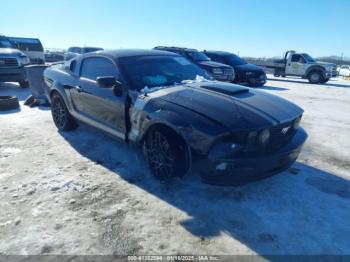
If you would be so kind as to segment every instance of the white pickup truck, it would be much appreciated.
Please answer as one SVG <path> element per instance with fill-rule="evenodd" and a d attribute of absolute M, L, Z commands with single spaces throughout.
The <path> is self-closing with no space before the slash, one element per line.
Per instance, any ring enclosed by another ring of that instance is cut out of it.
<path fill-rule="evenodd" d="M 261 66 L 274 69 L 274 74 L 276 77 L 283 76 L 281 77 L 290 76 L 298 76 L 309 80 L 310 83 L 316 84 L 321 83 L 325 83 L 332 77 L 337 77 L 337 68 L 335 64 L 320 62 L 318 62 L 309 55 L 305 53 L 298 53 L 294 51 L 286 51 L 284 59 L 280 59 L 268 61 L 259 61 L 255 63 Z"/>

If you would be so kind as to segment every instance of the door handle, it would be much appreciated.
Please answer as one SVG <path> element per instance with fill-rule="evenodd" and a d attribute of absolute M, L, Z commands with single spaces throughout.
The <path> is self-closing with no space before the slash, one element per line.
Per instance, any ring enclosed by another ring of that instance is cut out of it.
<path fill-rule="evenodd" d="M 78 92 L 82 92 L 83 90 L 81 86 L 75 86 L 75 88 L 77 91 Z"/>

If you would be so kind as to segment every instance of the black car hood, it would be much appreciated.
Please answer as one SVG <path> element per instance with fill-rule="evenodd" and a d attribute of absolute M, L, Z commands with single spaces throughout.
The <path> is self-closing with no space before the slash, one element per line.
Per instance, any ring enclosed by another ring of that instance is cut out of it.
<path fill-rule="evenodd" d="M 230 66 L 220 63 L 212 61 L 197 61 L 199 62 L 195 62 L 199 65 L 201 65 L 205 67 L 216 68 L 231 68 Z"/>
<path fill-rule="evenodd" d="M 173 103 L 199 114 L 231 130 L 261 129 L 273 125 L 290 121 L 301 115 L 303 111 L 301 108 L 290 102 L 281 98 L 264 92 L 251 89 L 241 86 L 232 84 L 208 81 L 210 82 L 195 83 L 189 84 L 166 95 L 162 96 L 162 99 L 170 103 Z"/>
<path fill-rule="evenodd" d="M 236 71 L 247 72 L 263 72 L 263 69 L 260 67 L 253 64 L 242 64 L 244 65 L 240 65 L 234 66 L 234 67 Z"/>

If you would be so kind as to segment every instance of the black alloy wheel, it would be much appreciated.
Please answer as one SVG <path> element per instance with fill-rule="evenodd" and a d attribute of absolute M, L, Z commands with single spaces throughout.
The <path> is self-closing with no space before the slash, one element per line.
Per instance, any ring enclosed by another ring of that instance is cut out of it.
<path fill-rule="evenodd" d="M 176 176 L 182 177 L 189 171 L 190 167 L 191 160 L 190 153 L 189 149 L 184 141 L 173 131 L 167 128 L 160 128 L 152 130 L 147 136 L 144 145 L 144 149 L 147 160 L 151 171 L 155 178 L 161 181 L 167 181 Z"/>
<path fill-rule="evenodd" d="M 75 119 L 71 116 L 63 100 L 60 95 L 55 93 L 52 97 L 52 101 L 51 110 L 53 119 L 56 126 L 60 131 L 67 131 L 75 129 L 77 126 Z"/>

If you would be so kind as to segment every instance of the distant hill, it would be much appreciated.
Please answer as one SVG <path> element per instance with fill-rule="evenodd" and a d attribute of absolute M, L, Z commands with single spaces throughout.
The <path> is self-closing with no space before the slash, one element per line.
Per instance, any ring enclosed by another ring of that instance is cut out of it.
<path fill-rule="evenodd" d="M 328 56 L 324 57 L 320 57 L 315 59 L 318 61 L 320 61 L 332 63 L 339 65 L 350 65 L 350 58 L 347 57 L 343 58 L 345 57 L 342 58 L 338 56 Z"/>

